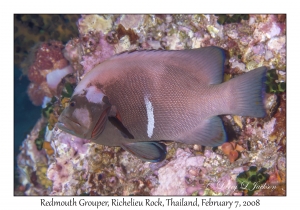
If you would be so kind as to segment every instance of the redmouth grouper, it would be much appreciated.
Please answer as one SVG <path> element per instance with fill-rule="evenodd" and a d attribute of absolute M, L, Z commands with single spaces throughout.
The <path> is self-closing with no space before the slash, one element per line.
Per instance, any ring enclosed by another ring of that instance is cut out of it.
<path fill-rule="evenodd" d="M 120 146 L 143 160 L 155 162 L 163 160 L 166 155 L 166 148 L 160 140 L 169 140 L 189 144 L 197 144 L 205 146 L 218 146 L 226 141 L 226 135 L 222 121 L 218 115 L 230 114 L 235 115 L 257 117 L 265 117 L 265 110 L 263 102 L 264 82 L 267 67 L 261 67 L 222 83 L 225 57 L 225 51 L 217 46 L 197 49 L 174 51 L 138 51 L 122 53 L 111 58 L 98 65 L 85 76 L 75 89 L 68 106 L 59 117 L 58 127 L 62 130 L 82 138 L 89 139 L 97 143 L 110 146 Z"/>

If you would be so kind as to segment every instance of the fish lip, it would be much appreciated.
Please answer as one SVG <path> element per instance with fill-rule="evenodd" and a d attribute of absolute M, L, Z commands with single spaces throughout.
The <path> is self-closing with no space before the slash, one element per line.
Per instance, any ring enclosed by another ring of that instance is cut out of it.
<path fill-rule="evenodd" d="M 78 127 L 79 127 L 83 126 L 77 122 L 72 120 L 72 119 L 67 116 L 60 116 L 58 120 L 58 121 L 61 125 L 62 123 L 65 128 L 66 126 L 64 122 L 65 121 L 66 121 Z"/>
<path fill-rule="evenodd" d="M 87 138 L 87 134 L 85 133 L 84 133 L 81 135 L 80 135 L 76 133 L 71 129 L 66 126 L 63 122 L 59 121 L 58 121 L 56 125 L 57 125 L 57 127 L 63 131 L 72 135 L 75 136 L 82 138 Z M 73 121 L 72 122 L 73 124 Z"/>
<path fill-rule="evenodd" d="M 81 125 L 79 123 L 75 122 L 68 117 L 66 116 L 60 116 L 57 123 L 57 127 L 60 129 L 64 131 L 72 134 L 75 135 L 75 133 L 72 128 L 75 127 L 81 127 Z M 65 122 L 63 121 L 67 121 L 69 125 L 70 124 L 72 125 L 68 126 L 67 126 Z"/>
<path fill-rule="evenodd" d="M 62 116 L 68 120 L 72 123 L 73 123 L 77 126 L 81 127 L 81 123 L 80 125 L 79 123 L 74 121 L 70 118 L 67 116 Z"/>
<path fill-rule="evenodd" d="M 61 130 L 74 135 L 75 134 L 73 130 L 72 130 L 67 127 L 66 126 L 63 122 L 58 121 L 57 124 L 56 124 L 59 129 L 61 129 Z"/>

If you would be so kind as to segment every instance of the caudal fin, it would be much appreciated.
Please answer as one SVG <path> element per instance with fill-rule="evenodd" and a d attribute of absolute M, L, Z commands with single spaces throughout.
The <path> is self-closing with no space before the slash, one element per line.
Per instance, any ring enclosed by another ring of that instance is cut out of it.
<path fill-rule="evenodd" d="M 265 87 L 266 74 L 267 68 L 265 67 L 260 67 L 244 74 L 229 80 L 227 85 L 231 86 L 232 94 L 231 103 L 231 114 L 243 116 L 256 117 L 264 117 L 266 113 L 263 100 L 264 99 Z"/>

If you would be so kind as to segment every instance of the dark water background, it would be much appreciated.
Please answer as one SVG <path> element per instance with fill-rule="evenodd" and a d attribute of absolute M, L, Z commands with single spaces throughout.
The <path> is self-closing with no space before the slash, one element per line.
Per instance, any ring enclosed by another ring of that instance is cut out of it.
<path fill-rule="evenodd" d="M 21 77 L 22 73 L 19 69 L 15 67 L 14 70 L 14 165 L 16 168 L 16 158 L 20 151 L 19 148 L 21 146 L 22 142 L 30 132 L 33 127 L 41 115 L 41 106 L 34 106 L 30 100 L 26 92 L 28 85 L 30 83 L 26 75 Z"/>

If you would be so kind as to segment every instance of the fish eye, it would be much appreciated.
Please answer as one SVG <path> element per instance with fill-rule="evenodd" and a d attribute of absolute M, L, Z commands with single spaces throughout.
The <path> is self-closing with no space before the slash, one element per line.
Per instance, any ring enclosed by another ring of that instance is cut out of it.
<path fill-rule="evenodd" d="M 109 100 L 107 96 L 104 96 L 102 99 L 103 102 L 107 104 L 110 104 Z"/>
<path fill-rule="evenodd" d="M 70 104 L 71 107 L 75 107 L 76 104 L 73 100 Z"/>

